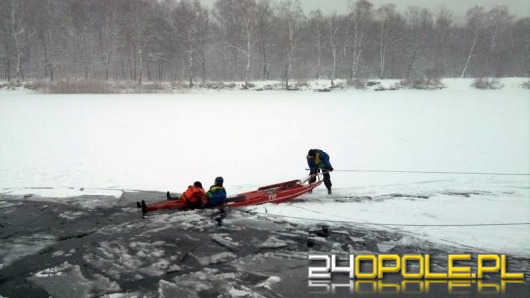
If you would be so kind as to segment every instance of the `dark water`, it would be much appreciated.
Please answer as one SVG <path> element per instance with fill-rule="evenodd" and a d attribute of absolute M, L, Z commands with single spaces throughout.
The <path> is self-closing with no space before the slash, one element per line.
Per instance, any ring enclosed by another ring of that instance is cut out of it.
<path fill-rule="evenodd" d="M 479 253 L 460 248 L 446 247 L 422 241 L 398 241 L 404 237 L 412 237 L 394 230 L 376 231 L 354 226 L 301 225 L 250 213 L 243 209 L 229 209 L 223 213 L 218 210 L 195 210 L 183 212 L 167 211 L 149 214 L 143 219 L 134 204 L 139 200 L 154 201 L 163 199 L 166 194 L 153 192 L 124 193 L 123 198 L 86 197 L 85 199 L 113 200 L 111 204 L 90 210 L 79 204 L 67 204 L 32 201 L 32 197 L 24 198 L 4 196 L 0 207 L 0 255 L 3 265 L 0 269 L 0 295 L 6 297 L 96 297 L 114 293 L 124 293 L 125 297 L 137 295 L 151 297 L 223 297 L 260 295 L 266 297 L 292 297 L 411 296 L 451 296 L 455 297 L 480 296 L 492 292 L 520 298 L 530 291 L 529 282 L 501 284 L 497 274 L 493 274 L 479 286 L 477 281 L 449 282 L 404 282 L 399 275 L 390 275 L 381 281 L 350 281 L 345 274 L 334 275 L 331 281 L 309 281 L 308 266 L 323 266 L 307 259 L 309 254 L 334 254 L 347 258 L 349 254 L 431 254 L 434 271 L 447 271 L 447 253 Z M 530 267 L 529 259 L 514 259 L 509 257 L 510 272 L 524 272 L 528 278 Z M 367 272 L 371 270 L 370 264 L 363 264 L 361 270 Z M 415 243 L 406 246 L 398 243 Z M 464 265 L 475 266 L 470 262 Z"/>

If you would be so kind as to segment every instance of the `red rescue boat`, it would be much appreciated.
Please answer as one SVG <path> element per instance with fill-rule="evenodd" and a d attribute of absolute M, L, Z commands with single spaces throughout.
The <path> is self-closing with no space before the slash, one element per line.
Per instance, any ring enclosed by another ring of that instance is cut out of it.
<path fill-rule="evenodd" d="M 310 193 L 323 182 L 319 175 L 316 182 L 310 184 L 309 181 L 311 176 L 303 180 L 293 180 L 261 187 L 256 190 L 239 194 L 234 196 L 228 197 L 225 206 L 229 207 L 233 207 L 253 205 L 257 205 L 267 203 L 281 203 L 290 201 L 305 194 Z"/>

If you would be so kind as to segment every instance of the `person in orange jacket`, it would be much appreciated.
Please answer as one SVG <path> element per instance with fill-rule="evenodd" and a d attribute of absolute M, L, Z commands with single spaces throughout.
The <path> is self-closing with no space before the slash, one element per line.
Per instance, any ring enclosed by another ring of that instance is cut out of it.
<path fill-rule="evenodd" d="M 208 200 L 206 194 L 204 190 L 201 182 L 197 181 L 192 185 L 188 186 L 188 189 L 182 194 L 178 200 L 160 202 L 147 205 L 144 200 L 137 202 L 137 207 L 142 209 L 143 215 L 147 212 L 156 210 L 161 209 L 173 209 L 196 208 L 207 204 Z"/>

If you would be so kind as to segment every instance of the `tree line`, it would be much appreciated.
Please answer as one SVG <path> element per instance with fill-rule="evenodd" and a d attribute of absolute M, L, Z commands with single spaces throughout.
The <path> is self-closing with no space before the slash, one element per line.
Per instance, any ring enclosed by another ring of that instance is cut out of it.
<path fill-rule="evenodd" d="M 337 13 L 325 14 L 318 10 L 304 13 L 299 0 L 217 0 L 210 9 L 196 0 L 0 0 L 0 56 L 1 78 L 5 80 L 31 80 L 84 79 L 152 81 L 184 81 L 192 85 L 198 82 L 221 81 L 282 80 L 288 88 L 290 80 L 325 79 L 329 80 L 344 79 L 392 78 L 405 79 L 451 77 L 498 77 L 530 75 L 530 18 L 516 17 L 509 12 L 506 6 L 497 6 L 489 10 L 479 6 L 469 9 L 464 16 L 455 16 L 449 9 L 442 7 L 433 10 L 412 6 L 400 12 L 393 3 L 376 7 L 367 0 L 350 1 L 348 10 Z"/>

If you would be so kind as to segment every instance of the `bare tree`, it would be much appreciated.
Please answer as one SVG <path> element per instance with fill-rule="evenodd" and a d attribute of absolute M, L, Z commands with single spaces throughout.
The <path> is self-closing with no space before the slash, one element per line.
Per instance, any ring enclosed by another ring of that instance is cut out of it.
<path fill-rule="evenodd" d="M 486 31 L 488 40 L 487 47 L 488 58 L 485 64 L 489 66 L 487 71 L 491 73 L 495 77 L 503 75 L 508 65 L 503 57 L 510 56 L 511 49 L 510 44 L 511 44 L 510 35 L 510 29 L 513 24 L 514 17 L 510 15 L 506 6 L 494 6 L 486 15 L 487 20 Z"/>
<path fill-rule="evenodd" d="M 299 0 L 290 1 L 292 0 L 287 0 L 281 3 L 279 16 L 280 20 L 280 33 L 281 43 L 280 47 L 284 66 L 283 68 L 285 83 L 285 88 L 289 90 L 289 82 L 292 68 L 299 45 L 301 37 L 301 29 L 304 24 L 305 20 L 300 4 Z"/>
<path fill-rule="evenodd" d="M 108 9 L 109 10 L 105 11 L 104 18 L 102 26 L 102 40 L 104 40 L 106 49 L 104 52 L 106 56 L 105 65 L 105 79 L 109 81 L 110 75 L 110 65 L 114 58 L 115 52 L 114 54 L 117 33 L 116 30 L 116 24 L 117 0 L 108 0 Z"/>
<path fill-rule="evenodd" d="M 322 56 L 324 44 L 324 35 L 323 31 L 325 27 L 324 18 L 320 10 L 316 10 L 311 12 L 308 24 L 311 34 L 313 44 L 317 55 L 316 64 L 315 76 L 318 81 L 319 79 L 322 66 Z"/>
<path fill-rule="evenodd" d="M 373 15 L 372 9 L 373 5 L 366 0 L 357 0 L 354 5 L 351 1 L 350 4 L 351 13 L 350 15 L 353 21 L 352 61 L 350 75 L 350 77 L 352 80 L 356 78 L 359 68 L 361 59 L 363 52 L 366 47 L 365 36 L 367 27 L 370 23 L 372 21 Z"/>
<path fill-rule="evenodd" d="M 448 9 L 444 7 L 440 7 L 437 11 L 435 17 L 434 25 L 433 48 L 434 72 L 441 74 L 444 67 L 447 68 L 451 58 L 448 54 L 446 58 L 446 56 L 444 51 L 449 44 L 453 26 L 454 21 L 453 17 L 451 13 Z"/>
<path fill-rule="evenodd" d="M 511 67 L 510 72 L 511 75 L 519 76 L 523 76 L 530 77 L 530 17 L 528 17 L 514 22 L 510 29 L 510 39 L 511 51 L 509 56 L 511 57 L 510 62 Z"/>
<path fill-rule="evenodd" d="M 328 29 L 329 41 L 330 49 L 332 54 L 332 58 L 331 77 L 330 75 L 331 82 L 331 86 L 334 86 L 334 81 L 336 76 L 337 62 L 337 45 L 338 41 L 337 32 L 340 27 L 340 23 L 337 15 L 333 13 L 328 19 Z"/>
<path fill-rule="evenodd" d="M 413 66 L 417 59 L 418 55 L 426 45 L 428 45 L 433 34 L 433 16 L 428 10 L 417 7 L 409 7 L 405 15 L 405 16 L 409 23 L 409 45 L 408 47 L 410 54 L 405 77 L 409 80 L 411 77 Z"/>
<path fill-rule="evenodd" d="M 196 1 L 195 4 L 196 11 L 198 11 L 197 29 L 198 41 L 198 48 L 200 56 L 201 61 L 202 77 L 203 83 L 205 82 L 207 77 L 206 72 L 206 50 L 208 43 L 210 40 L 210 29 L 211 23 L 209 12 L 208 10 L 200 6 L 200 2 Z"/>
<path fill-rule="evenodd" d="M 10 46 L 9 48 L 10 40 L 8 30 L 6 22 L 7 18 L 5 18 L 2 14 L 0 17 L 0 33 L 2 33 L 2 36 L 3 46 L 0 50 L 0 56 L 2 59 L 4 63 L 3 75 L 4 79 L 9 81 L 11 80 L 10 67 Z"/>
<path fill-rule="evenodd" d="M 195 74 L 194 58 L 197 54 L 197 49 L 200 44 L 200 37 L 205 38 L 209 27 L 209 14 L 201 7 L 200 2 L 196 0 L 193 4 L 186 0 L 181 0 L 178 5 L 174 13 L 178 36 L 185 43 L 185 51 L 187 55 L 187 73 L 190 87 L 192 87 Z M 205 80 L 205 62 L 204 51 L 201 56 L 203 71 L 203 80 Z M 202 34 L 200 30 L 203 30 Z"/>
<path fill-rule="evenodd" d="M 379 76 L 381 79 L 385 77 L 386 65 L 386 59 L 388 51 L 391 46 L 394 39 L 394 35 L 398 25 L 401 21 L 400 16 L 396 13 L 394 4 L 388 4 L 381 7 L 377 10 L 377 14 L 379 22 L 379 35 L 378 39 L 379 57 Z"/>
<path fill-rule="evenodd" d="M 25 2 L 14 0 L 4 0 L 2 7 L 7 13 L 7 32 L 14 44 L 16 52 L 16 74 L 17 82 L 20 82 L 22 77 L 21 62 L 24 48 L 26 47 L 30 36 L 32 36 L 33 32 L 29 33 L 26 31 L 31 29 L 27 27 L 26 13 L 27 7 L 25 7 Z"/>
<path fill-rule="evenodd" d="M 257 21 L 256 25 L 257 31 L 257 40 L 259 48 L 260 58 L 260 66 L 258 70 L 258 78 L 267 80 L 270 79 L 271 57 L 270 50 L 272 45 L 271 42 L 273 29 L 274 17 L 274 9 L 271 0 L 260 0 L 257 4 Z"/>
<path fill-rule="evenodd" d="M 256 3 L 254 0 L 240 0 L 236 2 L 233 8 L 234 11 L 239 17 L 232 28 L 232 38 L 225 41 L 225 44 L 229 47 L 240 52 L 246 59 L 244 83 L 244 87 L 247 89 L 248 85 L 251 63 L 251 56 L 255 45 L 257 41 L 257 25 L 256 21 L 258 16 L 258 11 Z M 222 18 L 222 20 L 227 18 Z"/>
<path fill-rule="evenodd" d="M 224 80 L 226 71 L 225 66 L 225 55 L 227 52 L 229 61 L 228 66 L 230 67 L 229 76 L 231 81 L 237 73 L 239 57 L 240 51 L 234 46 L 229 45 L 239 45 L 241 36 L 240 31 L 242 27 L 241 23 L 242 19 L 238 14 L 239 10 L 237 8 L 239 1 L 229 0 L 217 0 L 212 13 L 220 30 L 220 35 L 218 38 L 221 44 L 221 54 L 223 73 L 223 78 Z"/>
<path fill-rule="evenodd" d="M 311 77 L 321 78 L 324 73 L 334 81 L 343 76 L 353 79 L 361 77 L 411 78 L 419 74 L 469 77 L 474 76 L 524 76 L 530 73 L 530 19 L 511 16 L 505 6 L 497 6 L 486 12 L 482 7 L 471 9 L 462 23 L 447 9 L 439 9 L 433 17 L 430 11 L 419 7 L 408 8 L 403 17 L 394 5 L 375 6 L 367 0 L 350 0 L 348 11 L 337 13 L 334 20 L 312 11 L 308 23 L 298 0 L 217 0 L 212 10 L 202 6 L 198 0 L 0 0 L 0 66 L 3 78 L 20 81 L 35 78 L 82 77 L 108 80 L 112 77 L 136 80 L 141 83 L 145 80 L 184 79 L 194 85 L 197 76 L 204 80 L 244 80 L 247 86 L 252 79 L 281 79 L 288 89 L 290 80 Z"/>
<path fill-rule="evenodd" d="M 474 55 L 478 40 L 484 25 L 484 19 L 485 17 L 484 8 L 479 6 L 475 6 L 468 11 L 466 15 L 467 19 L 467 24 L 466 26 L 470 32 L 469 36 L 471 40 L 471 44 L 465 65 L 464 66 L 460 78 L 464 77 L 470 61 Z"/>

